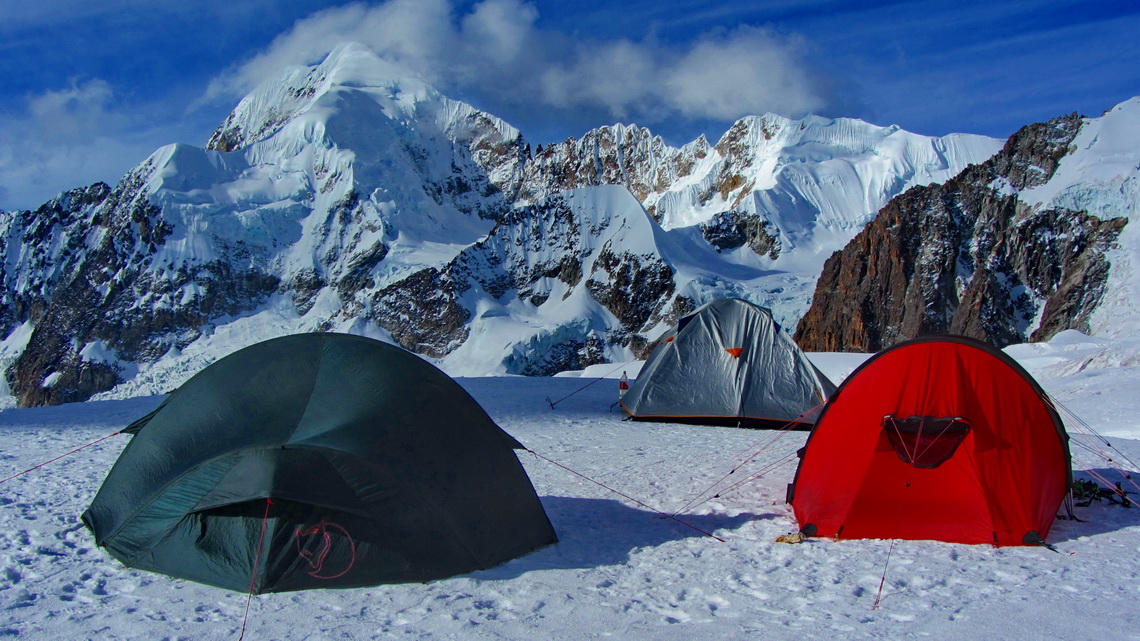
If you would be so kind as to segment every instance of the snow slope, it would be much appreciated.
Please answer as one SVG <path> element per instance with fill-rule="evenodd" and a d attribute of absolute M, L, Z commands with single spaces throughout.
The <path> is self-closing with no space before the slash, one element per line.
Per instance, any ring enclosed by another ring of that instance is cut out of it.
<path fill-rule="evenodd" d="M 503 120 L 445 96 L 362 45 L 347 42 L 316 66 L 289 68 L 241 100 L 204 149 L 180 143 L 159 149 L 112 188 L 101 184 L 62 195 L 34 212 L 0 212 L 0 330 L 6 331 L 0 354 L 10 388 L 27 405 L 83 400 L 117 385 L 114 397 L 166 391 L 202 358 L 219 358 L 238 335 L 258 341 L 289 332 L 331 330 L 375 335 L 427 356 L 454 374 L 550 373 L 600 360 L 629 360 L 679 315 L 717 296 L 735 294 L 771 308 L 790 327 L 806 309 L 823 261 L 862 227 L 889 198 L 909 186 L 948 178 L 968 163 L 982 161 L 1001 146 L 998 140 L 963 134 L 931 138 L 851 119 L 752 117 L 741 119 L 713 146 L 702 138 L 677 149 L 633 124 L 603 127 L 539 151 Z M 575 224 L 549 224 L 550 203 L 562 197 Z M 577 242 L 576 265 L 558 265 L 560 249 Z M 631 311 L 624 302 L 640 290 L 646 298 Z M 538 228 L 541 234 L 521 237 L 522 228 Z"/>
<path fill-rule="evenodd" d="M 251 603 L 246 638 L 314 641 L 389 638 L 474 639 L 804 639 L 1135 639 L 1140 510 L 1096 503 L 1077 512 L 1084 522 L 1057 521 L 1050 536 L 1058 551 L 903 541 L 817 540 L 794 546 L 772 541 L 796 528 L 783 494 L 805 435 L 792 433 L 768 446 L 772 433 L 726 428 L 626 422 L 608 409 L 616 396 L 616 382 L 608 379 L 574 393 L 592 378 L 463 378 L 461 382 L 504 428 L 536 452 L 666 513 L 682 508 L 744 457 L 765 448 L 742 472 L 770 471 L 751 483 L 683 511 L 679 518 L 724 540 L 710 538 L 530 454 L 519 454 L 561 539 L 558 544 L 495 568 L 435 582 L 338 591 L 314 591 L 258 596 Z M 115 437 L 0 486 L 0 634 L 16 639 L 238 639 L 247 596 L 122 567 L 97 548 L 78 518 L 128 437 Z M 1092 339 L 1068 331 L 1048 344 L 1012 346 L 1008 351 L 1034 372 L 1049 393 L 1104 435 L 1132 462 L 1140 458 L 1140 342 L 1133 339 Z M 161 398 L 149 397 L 0 412 L 0 460 L 6 476 L 117 430 L 157 405 Z M 816 355 L 830 377 L 854 366 L 857 355 Z M 1077 477 L 1106 466 L 1075 444 Z M 569 396 L 552 411 L 543 399 Z M 880 606 L 873 607 L 886 567 Z M 1080 429 L 1066 416 L 1071 434 Z M 1074 444 L 1090 442 L 1074 433 Z"/>
<path fill-rule="evenodd" d="M 780 235 L 782 254 L 808 253 L 826 256 L 843 245 L 893 196 L 910 187 L 949 180 L 968 164 L 982 161 L 1001 149 L 1001 141 L 981 136 L 955 134 L 936 139 L 907 132 L 896 126 L 881 127 L 850 118 L 830 119 L 814 116 L 795 121 L 773 114 L 745 118 L 736 123 L 715 146 L 701 168 L 695 169 L 691 179 L 659 196 L 651 196 L 645 203 L 662 211 L 662 223 L 667 229 L 705 222 L 716 212 L 736 208 L 772 222 Z M 742 188 L 726 190 L 702 202 L 692 184 L 707 188 L 726 175 L 737 175 Z"/>
<path fill-rule="evenodd" d="M 1070 146 L 1070 153 L 1062 159 L 1052 179 L 1045 185 L 1019 193 L 1020 199 L 1035 207 L 1059 207 L 1085 211 L 1100 218 L 1126 217 L 1133 220 L 1140 212 L 1140 97 L 1135 97 L 1118 105 L 1098 118 L 1087 119 Z M 1111 267 L 1104 297 L 1089 321 L 1092 333 L 1116 336 L 1132 336 L 1140 329 L 1140 228 L 1134 223 L 1125 226 L 1114 249 L 1107 253 Z"/>

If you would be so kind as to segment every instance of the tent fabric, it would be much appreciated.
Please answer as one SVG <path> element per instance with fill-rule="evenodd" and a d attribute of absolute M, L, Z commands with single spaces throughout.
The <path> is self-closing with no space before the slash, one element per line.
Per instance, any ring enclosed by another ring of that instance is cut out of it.
<path fill-rule="evenodd" d="M 896 345 L 868 360 L 844 382 L 825 407 L 806 444 L 789 498 L 801 528 L 806 534 L 842 538 L 922 539 L 1005 546 L 1043 542 L 1072 480 L 1068 438 L 1060 418 L 1037 383 L 1023 368 L 1002 352 L 976 340 L 959 337 L 928 337 Z"/>
<path fill-rule="evenodd" d="M 274 339 L 240 350 L 205 368 L 170 395 L 158 409 L 127 427 L 133 435 L 83 517 L 99 545 L 126 565 L 240 591 L 265 592 L 425 581 L 490 567 L 556 541 L 556 535 L 513 449 L 522 446 L 502 430 L 460 386 L 428 362 L 400 348 L 364 337 L 316 332 Z"/>
<path fill-rule="evenodd" d="M 729 298 L 710 302 L 680 320 L 675 330 L 667 334 L 655 349 L 620 404 L 634 420 L 668 421 L 781 428 L 793 421 L 805 428 L 812 422 L 811 410 L 821 405 L 835 387 L 807 358 L 787 333 L 773 319 L 770 310 L 739 299 Z"/>

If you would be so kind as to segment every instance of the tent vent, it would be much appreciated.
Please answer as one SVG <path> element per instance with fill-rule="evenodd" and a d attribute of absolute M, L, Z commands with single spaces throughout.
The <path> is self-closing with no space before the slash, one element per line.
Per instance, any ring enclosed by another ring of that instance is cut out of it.
<path fill-rule="evenodd" d="M 950 417 L 912 416 L 908 418 L 901 418 L 887 415 L 882 418 L 883 433 L 902 461 L 921 469 L 934 469 L 950 458 L 968 433 L 970 428 L 969 424 L 961 417 Z"/>

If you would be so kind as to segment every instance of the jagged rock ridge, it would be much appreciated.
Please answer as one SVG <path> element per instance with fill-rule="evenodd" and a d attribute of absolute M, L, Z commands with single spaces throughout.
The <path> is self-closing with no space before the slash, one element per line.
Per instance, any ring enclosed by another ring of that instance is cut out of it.
<path fill-rule="evenodd" d="M 877 351 L 902 340 L 930 334 L 950 333 L 975 337 L 999 346 L 1030 340 L 1045 340 L 1065 328 L 1090 333 L 1090 318 L 1104 294 L 1110 267 L 1107 257 L 1129 219 L 1123 216 L 1099 217 L 1084 210 L 1025 202 L 1020 194 L 1050 183 L 1062 161 L 1076 149 L 1071 145 L 1087 121 L 1074 114 L 1023 128 L 1011 137 L 1000 152 L 985 163 L 969 167 L 946 184 L 915 187 L 892 199 L 863 231 L 825 263 L 811 306 L 797 328 L 796 339 L 806 350 Z"/>
<path fill-rule="evenodd" d="M 456 374 L 518 373 L 539 374 L 638 355 L 677 315 L 716 296 L 739 295 L 773 307 L 784 322 L 794 321 L 806 306 L 822 248 L 844 243 L 892 196 L 907 186 L 945 178 L 996 151 L 996 142 L 976 135 L 930 138 L 847 119 L 751 117 L 739 121 L 713 146 L 703 139 L 675 149 L 642 127 L 615 125 L 538 149 L 502 120 L 446 97 L 358 45 L 346 45 L 315 67 L 291 69 L 243 99 L 203 149 L 181 144 L 159 149 L 118 183 L 71 191 L 32 212 L 0 212 L 0 249 L 4 254 L 0 319 L 5 324 L 0 358 L 10 390 L 24 406 L 81 400 L 114 387 L 117 395 L 167 391 L 205 364 L 243 345 L 284 333 L 333 330 L 367 334 L 404 345 Z"/>

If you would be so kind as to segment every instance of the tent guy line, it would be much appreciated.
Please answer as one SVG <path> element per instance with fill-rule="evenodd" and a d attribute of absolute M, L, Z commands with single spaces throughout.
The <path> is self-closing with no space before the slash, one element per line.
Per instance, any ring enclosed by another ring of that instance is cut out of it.
<path fill-rule="evenodd" d="M 1125 502 L 1131 501 L 1127 497 L 1128 493 L 1120 486 L 1125 481 L 1140 493 L 1140 487 L 1130 472 L 1115 459 L 1120 459 L 1136 470 L 1140 469 L 1129 457 L 1112 445 L 1110 441 L 1098 432 L 1075 412 L 1053 396 L 1043 392 L 1043 399 L 1073 421 L 1079 429 L 1066 429 L 1072 443 L 1108 465 L 1122 476 L 1122 482 L 1113 482 L 1106 476 L 1089 466 L 1083 471 Z M 1071 486 L 1067 498 L 1069 518 L 1076 518 L 1073 514 L 1073 490 Z M 1096 445 L 1097 441 L 1104 444 L 1103 448 Z"/>
<path fill-rule="evenodd" d="M 636 500 L 636 498 L 593 479 L 588 477 L 583 473 L 571 469 L 561 463 L 535 452 L 534 449 L 526 449 L 526 452 L 533 454 L 539 459 L 551 463 L 576 476 L 587 480 L 593 484 L 617 495 L 628 499 L 648 510 L 655 512 L 668 519 L 673 520 L 684 526 L 711 538 L 717 539 L 720 543 L 724 543 L 724 539 L 718 536 L 691 524 L 686 524 L 686 522 L 669 513 L 657 509 L 645 502 Z"/>
<path fill-rule="evenodd" d="M 263 544 L 268 521 L 269 509 L 273 503 L 272 499 L 267 498 L 257 546 L 257 552 L 251 574 L 249 588 L 245 605 L 241 630 L 237 641 L 243 641 L 247 626 L 250 607 L 255 590 L 257 573 L 263 551 Z"/>
<path fill-rule="evenodd" d="M 548 395 L 545 399 L 550 406 L 551 410 L 554 410 L 556 405 L 597 383 L 607 378 L 611 375 L 624 367 L 627 367 L 627 364 L 623 362 L 617 367 L 603 375 L 584 385 L 556 401 L 552 401 Z"/>
<path fill-rule="evenodd" d="M 890 560 L 897 539 L 892 539 L 889 546 L 882 574 L 871 610 L 876 610 L 879 608 L 882 598 L 883 589 L 884 587 Z"/>
<path fill-rule="evenodd" d="M 795 460 L 797 456 L 797 452 L 789 452 L 758 471 L 718 491 L 713 495 L 685 509 L 692 509 L 701 505 L 713 499 L 722 497 L 743 487 L 748 484 L 761 478 L 765 475 Z"/>
<path fill-rule="evenodd" d="M 81 446 L 20 472 L 0 480 L 1 485 L 9 481 L 71 455 L 118 435 L 123 432 L 117 431 Z"/>
<path fill-rule="evenodd" d="M 745 479 L 732 484 L 722 490 L 715 490 L 719 485 L 773 445 L 795 428 L 799 421 L 824 405 L 821 403 L 791 420 L 761 447 L 746 458 L 695 496 L 686 504 L 674 511 L 676 515 L 699 506 L 726 493 L 736 489 L 783 465 L 791 455 L 786 455 Z M 742 452 L 752 451 L 763 439 Z M 742 454 L 737 454 L 732 458 L 736 458 Z"/>

